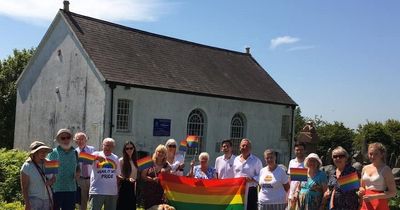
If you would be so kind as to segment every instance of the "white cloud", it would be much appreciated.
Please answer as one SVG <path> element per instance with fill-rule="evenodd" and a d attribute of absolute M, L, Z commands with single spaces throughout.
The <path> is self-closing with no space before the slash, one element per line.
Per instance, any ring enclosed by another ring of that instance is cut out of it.
<path fill-rule="evenodd" d="M 97 18 L 112 21 L 154 21 L 172 10 L 175 3 L 170 3 L 166 0 L 79 0 L 70 0 L 70 11 Z M 59 9 L 63 7 L 63 0 L 0 0 L 0 15 L 1 15 L 30 22 L 48 22 L 52 20 Z"/>
<path fill-rule="evenodd" d="M 312 45 L 308 46 L 299 46 L 293 47 L 287 50 L 288 51 L 296 51 L 303 50 L 307 50 L 315 48 L 315 46 L 310 46 Z"/>
<path fill-rule="evenodd" d="M 288 44 L 292 44 L 297 42 L 301 40 L 300 39 L 296 37 L 286 36 L 281 36 L 283 37 L 279 37 L 272 39 L 271 38 L 270 45 L 270 49 L 274 49 L 281 45 Z"/>

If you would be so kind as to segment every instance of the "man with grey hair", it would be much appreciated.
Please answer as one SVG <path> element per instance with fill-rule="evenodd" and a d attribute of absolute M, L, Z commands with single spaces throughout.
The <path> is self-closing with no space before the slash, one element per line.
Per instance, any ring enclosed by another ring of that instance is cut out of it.
<path fill-rule="evenodd" d="M 257 203 L 258 199 L 257 196 L 257 189 L 259 174 L 262 168 L 262 164 L 261 160 L 251 153 L 251 141 L 246 138 L 241 140 L 240 146 L 240 150 L 241 154 L 235 158 L 233 165 L 234 171 L 234 178 L 241 177 L 245 177 L 247 182 L 246 186 L 246 190 L 245 207 L 248 210 L 252 210 L 257 209 Z"/>
<path fill-rule="evenodd" d="M 60 209 L 65 210 L 74 210 L 75 206 L 76 192 L 77 188 L 76 183 L 76 177 L 79 176 L 79 168 L 77 164 L 77 154 L 75 150 L 72 146 L 72 133 L 69 129 L 63 128 L 58 131 L 56 135 L 55 140 L 59 145 L 49 153 L 47 158 L 50 160 L 55 160 L 59 162 L 58 173 L 54 176 L 56 177 L 56 181 L 53 186 L 53 191 L 54 209 L 56 210 Z"/>
<path fill-rule="evenodd" d="M 78 180 L 78 184 L 80 188 L 81 197 L 80 200 L 80 210 L 86 210 L 87 208 L 88 197 L 89 197 L 90 176 L 92 169 L 92 165 L 90 164 L 83 163 L 79 163 L 80 171 L 81 171 L 80 176 Z M 95 150 L 93 146 L 91 146 L 87 145 L 87 139 L 88 141 L 87 135 L 83 132 L 77 132 L 74 137 L 74 140 L 77 145 L 76 151 L 80 154 L 82 152 L 89 154 L 91 154 L 96 151 Z"/>
<path fill-rule="evenodd" d="M 120 168 L 118 156 L 112 153 L 115 146 L 115 141 L 111 138 L 104 138 L 102 145 L 102 151 L 98 151 L 91 154 L 96 155 L 96 159 L 93 164 L 93 169 L 90 178 L 89 201 L 89 205 L 91 210 L 101 210 L 104 204 L 104 210 L 115 210 L 117 205 L 118 191 L 117 182 L 118 174 L 120 174 Z"/>

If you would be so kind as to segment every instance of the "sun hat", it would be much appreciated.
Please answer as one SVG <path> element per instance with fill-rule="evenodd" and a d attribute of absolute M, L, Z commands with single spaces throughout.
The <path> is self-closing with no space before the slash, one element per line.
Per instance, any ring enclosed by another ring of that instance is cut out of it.
<path fill-rule="evenodd" d="M 69 129 L 65 128 L 62 128 L 64 129 L 60 129 L 57 133 L 55 138 L 54 141 L 58 141 L 58 138 L 61 134 L 66 133 L 70 135 L 72 140 L 73 135 L 72 137 L 72 133 Z"/>
<path fill-rule="evenodd" d="M 32 142 L 29 148 L 31 149 L 30 154 L 33 154 L 42 149 L 46 150 L 47 153 L 51 152 L 52 150 L 51 148 L 47 146 L 42 142 L 38 141 L 33 141 L 35 142 Z"/>
<path fill-rule="evenodd" d="M 310 153 L 305 159 L 304 163 L 305 167 L 307 167 L 307 163 L 309 159 L 314 159 L 318 161 L 320 165 L 321 166 L 322 166 L 322 162 L 318 155 L 315 153 Z"/>

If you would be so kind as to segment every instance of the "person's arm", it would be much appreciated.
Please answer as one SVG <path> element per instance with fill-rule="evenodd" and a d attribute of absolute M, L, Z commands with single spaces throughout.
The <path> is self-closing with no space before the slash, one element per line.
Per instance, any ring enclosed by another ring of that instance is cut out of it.
<path fill-rule="evenodd" d="M 326 183 L 322 183 L 322 196 L 323 196 L 320 207 L 319 209 L 322 210 L 324 210 L 326 206 L 328 198 L 327 200 L 324 196 L 328 189 L 327 183 L 325 182 Z"/>
<path fill-rule="evenodd" d="M 21 186 L 21 190 L 22 194 L 25 204 L 25 210 L 30 210 L 31 208 L 29 198 L 28 192 L 29 190 L 29 176 L 25 174 L 25 173 L 21 171 L 20 178 Z"/>
<path fill-rule="evenodd" d="M 192 160 L 190 164 L 190 170 L 188 174 L 188 177 L 194 177 L 194 166 L 195 160 Z"/>
<path fill-rule="evenodd" d="M 252 181 L 257 182 L 259 181 L 259 178 L 260 170 L 263 168 L 262 163 L 259 159 L 257 159 L 255 167 L 255 174 L 252 178 L 251 176 L 252 180 Z"/>
<path fill-rule="evenodd" d="M 154 178 L 147 175 L 149 169 L 146 169 L 142 171 L 141 174 L 141 178 L 146 181 L 151 182 L 157 182 L 158 178 L 159 177 L 154 177 Z"/>
<path fill-rule="evenodd" d="M 384 170 L 383 168 L 383 177 L 388 190 L 382 193 L 375 194 L 371 195 L 365 195 L 363 196 L 363 200 L 368 201 L 375 199 L 388 199 L 393 197 L 396 196 L 397 192 L 393 174 L 392 174 L 390 169 L 388 166 L 385 166 Z"/>

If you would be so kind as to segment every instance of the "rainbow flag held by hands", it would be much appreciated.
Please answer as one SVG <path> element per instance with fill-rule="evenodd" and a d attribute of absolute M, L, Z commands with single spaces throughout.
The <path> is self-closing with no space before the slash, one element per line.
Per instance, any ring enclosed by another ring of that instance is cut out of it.
<path fill-rule="evenodd" d="M 80 162 L 84 164 L 92 164 L 96 158 L 96 156 L 94 155 L 88 154 L 90 153 L 80 152 L 78 158 L 78 162 Z"/>
<path fill-rule="evenodd" d="M 174 207 L 178 210 L 227 210 L 225 209 L 234 210 L 240 210 L 244 209 L 246 182 L 245 178 L 217 179 L 199 179 L 191 178 L 164 173 L 159 174 L 161 184 L 164 190 L 166 198 L 168 199 L 170 205 Z"/>
<path fill-rule="evenodd" d="M 45 169 L 44 167 L 44 173 L 47 174 L 57 174 L 58 172 L 59 165 L 59 161 L 57 160 L 53 160 L 49 161 L 45 161 L 44 165 Z"/>
<path fill-rule="evenodd" d="M 338 183 L 339 184 L 341 189 L 345 192 L 353 190 L 358 190 L 360 186 L 360 183 L 359 178 L 357 172 L 353 172 L 353 173 L 343 176 L 342 176 L 337 179 Z"/>
<path fill-rule="evenodd" d="M 307 168 L 290 168 L 290 177 L 291 181 L 307 181 L 308 175 L 307 176 L 308 170 Z"/>
<path fill-rule="evenodd" d="M 142 158 L 137 161 L 138 167 L 139 170 L 141 171 L 145 169 L 149 168 L 153 166 L 153 161 L 151 157 L 152 156 L 147 156 L 143 158 Z"/>
<path fill-rule="evenodd" d="M 198 147 L 198 143 L 199 139 L 198 136 L 192 135 L 188 135 L 186 139 L 187 145 L 190 148 L 194 148 Z"/>
<path fill-rule="evenodd" d="M 187 150 L 187 141 L 186 140 L 182 140 L 180 143 L 179 147 L 179 151 L 184 152 L 188 151 Z"/>

